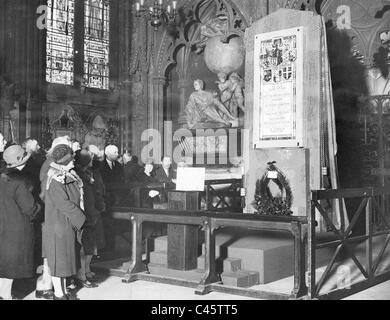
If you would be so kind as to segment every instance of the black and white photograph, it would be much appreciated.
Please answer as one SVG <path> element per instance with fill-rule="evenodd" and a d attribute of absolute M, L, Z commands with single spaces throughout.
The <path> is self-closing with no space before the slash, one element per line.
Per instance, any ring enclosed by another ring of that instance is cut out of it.
<path fill-rule="evenodd" d="M 390 0 L 0 0 L 0 307 L 13 300 L 127 301 L 129 309 L 141 311 L 140 319 L 171 319 L 213 317 L 242 319 L 261 309 L 263 301 L 364 300 L 390 300 Z"/>

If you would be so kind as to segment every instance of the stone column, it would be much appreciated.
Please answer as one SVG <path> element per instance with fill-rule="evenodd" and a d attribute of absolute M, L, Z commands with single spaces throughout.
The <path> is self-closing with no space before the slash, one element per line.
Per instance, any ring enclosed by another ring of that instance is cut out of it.
<path fill-rule="evenodd" d="M 130 80 L 123 80 L 120 86 L 120 117 L 122 129 L 122 152 L 129 149 L 131 144 L 130 137 L 130 129 L 131 131 L 129 120 L 129 115 L 131 111 L 130 105 L 131 95 L 131 88 L 132 84 Z"/>
<path fill-rule="evenodd" d="M 162 139 L 164 132 L 164 90 L 167 82 L 165 77 L 154 77 L 152 80 L 152 95 L 153 99 L 149 105 L 148 116 L 148 123 L 149 127 L 148 128 L 157 130 L 160 134 Z"/>
<path fill-rule="evenodd" d="M 191 51 L 190 47 L 183 47 L 180 51 L 177 57 L 177 67 L 176 71 L 179 79 L 178 82 L 180 109 L 178 123 L 180 127 L 186 123 L 185 109 L 187 102 L 187 89 L 190 85 L 191 81 L 189 73 L 189 62 Z"/>
<path fill-rule="evenodd" d="M 180 105 L 180 111 L 178 121 L 179 125 L 185 124 L 186 122 L 185 113 L 185 109 L 187 102 L 187 89 L 191 83 L 191 79 L 187 78 L 185 79 L 180 79 L 178 82 L 179 95 Z"/>

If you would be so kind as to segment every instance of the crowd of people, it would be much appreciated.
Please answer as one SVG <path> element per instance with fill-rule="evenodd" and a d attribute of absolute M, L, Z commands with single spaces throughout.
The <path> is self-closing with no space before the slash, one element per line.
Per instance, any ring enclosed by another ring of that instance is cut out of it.
<path fill-rule="evenodd" d="M 167 186 L 174 183 L 171 158 L 163 157 L 161 166 L 155 168 L 151 161 L 141 166 L 137 157 L 126 153 L 120 157 L 118 147 L 114 145 L 107 145 L 104 151 L 93 145 L 83 149 L 78 141 L 65 137 L 59 137 L 54 140 L 50 149 L 46 151 L 41 148 L 36 139 L 28 139 L 21 145 L 7 142 L 0 132 L 0 300 L 14 299 L 12 295 L 12 286 L 15 279 L 32 279 L 37 272 L 41 275 L 37 278 L 35 297 L 50 300 L 77 300 L 76 288 L 94 288 L 98 286 L 95 275 L 90 269 L 91 259 L 103 250 L 109 251 L 114 249 L 115 232 L 111 215 L 111 208 L 119 204 L 121 193 L 131 191 L 125 187 L 135 183 L 161 183 Z M 154 200 L 166 201 L 165 193 L 162 189 L 153 190 L 144 188 L 142 206 L 148 208 L 153 207 Z"/>

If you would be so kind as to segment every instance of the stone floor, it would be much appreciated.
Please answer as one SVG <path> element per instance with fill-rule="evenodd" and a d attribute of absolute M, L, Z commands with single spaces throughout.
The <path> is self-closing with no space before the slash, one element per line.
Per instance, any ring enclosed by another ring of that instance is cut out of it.
<path fill-rule="evenodd" d="M 205 296 L 198 296 L 194 294 L 194 289 L 157 283 L 140 281 L 129 284 L 122 283 L 120 278 L 116 277 L 107 277 L 99 276 L 99 282 L 100 284 L 98 288 L 90 289 L 83 288 L 78 293 L 80 300 L 254 300 L 249 298 L 244 297 L 213 292 Z M 389 281 L 347 298 L 347 300 L 355 299 L 358 300 L 390 300 L 390 281 Z M 24 300 L 36 300 L 34 289 L 34 281 L 25 281 L 15 282 L 14 291 L 17 297 Z"/>

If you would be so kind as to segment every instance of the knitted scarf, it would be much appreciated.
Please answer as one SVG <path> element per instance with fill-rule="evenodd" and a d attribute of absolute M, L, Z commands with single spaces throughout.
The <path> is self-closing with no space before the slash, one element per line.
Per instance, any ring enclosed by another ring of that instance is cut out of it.
<path fill-rule="evenodd" d="M 65 170 L 64 166 L 59 165 L 53 162 L 50 165 L 50 170 L 49 168 L 47 179 L 46 190 L 49 190 L 50 185 L 53 179 L 57 181 L 62 184 L 66 184 L 66 179 L 68 178 L 76 182 L 78 186 L 80 194 L 80 207 L 83 211 L 84 209 L 84 196 L 83 183 L 81 179 L 73 169 L 70 171 Z"/>

